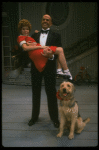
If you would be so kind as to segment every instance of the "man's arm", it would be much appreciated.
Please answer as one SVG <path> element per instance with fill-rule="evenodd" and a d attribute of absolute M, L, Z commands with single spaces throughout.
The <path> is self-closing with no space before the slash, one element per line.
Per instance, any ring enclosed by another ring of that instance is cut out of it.
<path fill-rule="evenodd" d="M 54 55 L 53 55 L 51 50 L 49 50 L 49 48 L 45 48 L 44 51 L 45 51 L 45 55 L 42 56 L 48 57 L 51 61 L 52 60 L 54 59 Z M 36 30 L 35 29 L 35 33 L 33 33 L 31 37 L 36 40 L 34 41 L 36 41 L 37 33 L 40 31 Z M 41 52 L 41 54 L 42 54 L 42 53 Z"/>
<path fill-rule="evenodd" d="M 55 46 L 60 47 L 62 47 L 61 39 L 61 35 L 57 33 L 56 32 L 55 38 L 56 36 L 55 42 Z"/>
<path fill-rule="evenodd" d="M 61 39 L 61 35 L 57 33 L 54 32 L 54 39 L 55 37 L 54 42 L 52 45 L 49 46 L 53 46 L 62 47 Z M 48 57 L 50 60 L 54 60 L 55 56 L 55 55 L 52 54 L 51 51 L 50 52 L 47 48 L 46 50 L 46 54 L 42 56 Z M 36 41 L 37 33 L 39 32 L 34 32 L 36 33 L 33 33 L 31 37 L 35 39 Z"/>
<path fill-rule="evenodd" d="M 54 36 L 55 38 L 54 45 L 52 46 L 62 47 L 61 39 L 61 35 L 57 33 L 56 32 Z M 49 60 L 54 60 L 54 57 L 56 60 L 57 56 L 58 55 L 52 55 L 52 59 Z"/>
<path fill-rule="evenodd" d="M 35 31 L 31 36 L 37 43 L 36 39 L 37 35 L 37 34 Z"/>
<path fill-rule="evenodd" d="M 61 41 L 61 37 L 60 34 L 56 33 L 55 32 L 53 36 L 56 37 L 52 40 L 55 42 L 51 45 L 53 46 L 53 45 L 58 47 L 62 47 Z M 44 51 L 43 49 L 43 53 L 40 53 L 45 57 L 49 57 L 49 60 L 55 60 L 53 59 L 57 56 L 55 55 L 53 55 L 53 53 L 51 49 L 50 48 L 50 52 L 49 49 L 45 49 Z"/>

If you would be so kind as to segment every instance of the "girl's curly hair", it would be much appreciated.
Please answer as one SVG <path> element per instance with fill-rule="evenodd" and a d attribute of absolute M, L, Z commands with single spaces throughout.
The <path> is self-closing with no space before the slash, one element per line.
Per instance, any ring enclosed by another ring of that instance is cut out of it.
<path fill-rule="evenodd" d="M 28 26 L 30 32 L 32 26 L 31 25 L 29 21 L 25 19 L 24 19 L 20 20 L 20 22 L 18 24 L 18 29 L 21 34 L 22 27 L 27 26 Z"/>

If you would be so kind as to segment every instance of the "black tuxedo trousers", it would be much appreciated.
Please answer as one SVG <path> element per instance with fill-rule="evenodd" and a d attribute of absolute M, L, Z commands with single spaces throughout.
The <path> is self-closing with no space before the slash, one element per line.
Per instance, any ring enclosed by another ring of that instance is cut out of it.
<path fill-rule="evenodd" d="M 48 60 L 48 61 L 45 68 L 43 72 L 39 72 L 36 68 L 33 62 L 31 62 L 31 73 L 32 89 L 32 119 L 35 120 L 39 117 L 40 109 L 41 91 L 41 87 L 43 77 L 44 79 L 45 86 L 45 90 L 47 97 L 48 109 L 50 117 L 53 122 L 58 122 L 58 108 L 56 94 L 56 63 L 56 55 L 54 59 L 55 60 Z M 51 31 L 50 31 L 48 35 L 48 36 L 47 40 L 46 45 L 51 46 L 61 46 L 61 42 L 60 35 L 55 33 Z M 36 40 L 37 43 L 39 43 L 39 39 L 40 33 L 36 33 L 31 36 Z"/>
<path fill-rule="evenodd" d="M 32 68 L 33 67 L 31 75 L 32 87 L 32 119 L 36 120 L 38 118 L 40 111 L 40 105 L 41 93 L 41 89 L 42 79 L 44 78 L 45 87 L 45 91 L 47 96 L 48 108 L 50 117 L 52 121 L 57 122 L 58 120 L 58 108 L 57 104 L 56 91 L 55 85 L 56 83 L 56 79 L 55 74 L 52 73 L 54 72 L 49 72 L 45 69 L 42 73 L 38 72 L 38 70 L 34 67 L 36 66 L 33 66 L 35 64 L 32 64 Z"/>

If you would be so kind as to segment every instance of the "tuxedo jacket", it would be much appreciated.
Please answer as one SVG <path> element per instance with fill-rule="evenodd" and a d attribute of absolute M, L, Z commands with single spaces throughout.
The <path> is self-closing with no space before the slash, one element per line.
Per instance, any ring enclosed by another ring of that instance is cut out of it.
<path fill-rule="evenodd" d="M 61 41 L 61 37 L 60 34 L 56 33 L 51 30 L 49 30 L 48 36 L 46 42 L 46 46 L 53 46 L 62 47 Z M 56 61 L 57 55 L 54 55 L 54 60 L 53 60 L 48 59 L 48 61 L 46 65 L 45 69 L 48 70 L 49 73 L 50 71 L 54 73 L 56 73 Z M 41 31 L 37 33 L 35 33 L 30 37 L 34 38 L 34 40 L 38 43 L 40 43 L 40 37 Z M 32 63 L 32 67 L 34 67 L 33 62 Z"/>

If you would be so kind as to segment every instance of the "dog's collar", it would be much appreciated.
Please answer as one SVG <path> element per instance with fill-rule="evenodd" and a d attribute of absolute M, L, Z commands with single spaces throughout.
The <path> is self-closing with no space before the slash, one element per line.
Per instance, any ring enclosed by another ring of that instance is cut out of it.
<path fill-rule="evenodd" d="M 60 97 L 59 93 L 60 93 L 58 89 L 58 92 L 56 92 L 56 97 L 60 100 L 64 100 Z"/>
<path fill-rule="evenodd" d="M 57 93 L 56 91 L 56 96 L 59 100 L 63 100 L 64 99 L 60 97 L 60 92 L 59 89 Z M 68 101 L 70 99 L 66 99 L 65 97 L 65 101 Z"/>

